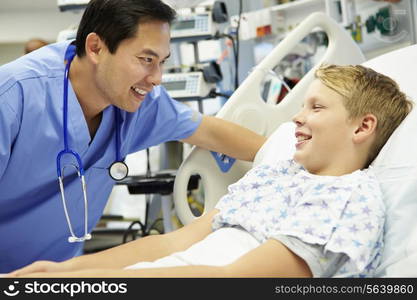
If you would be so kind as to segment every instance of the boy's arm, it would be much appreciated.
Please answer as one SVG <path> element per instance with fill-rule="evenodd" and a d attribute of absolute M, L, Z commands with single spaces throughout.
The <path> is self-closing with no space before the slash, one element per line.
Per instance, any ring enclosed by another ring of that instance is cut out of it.
<path fill-rule="evenodd" d="M 281 242 L 271 239 L 242 256 L 234 262 L 226 266 L 191 266 L 169 267 L 148 269 L 124 270 L 97 269 L 95 270 L 83 270 L 78 272 L 62 273 L 42 273 L 30 274 L 30 276 L 37 277 L 311 277 L 312 275 L 308 266 L 303 260 L 288 249 Z"/>
<path fill-rule="evenodd" d="M 246 128 L 231 122 L 219 118 L 208 116 L 203 116 L 202 122 L 193 135 L 181 141 L 206 149 L 225 154 L 237 159 L 248 161 L 253 161 L 256 154 L 266 140 L 266 138 Z"/>
<path fill-rule="evenodd" d="M 208 234 L 212 232 L 211 226 L 212 218 L 219 211 L 215 209 L 198 218 L 193 222 L 179 229 L 169 233 L 161 235 L 152 235 L 106 250 L 92 254 L 80 256 L 60 263 L 42 261 L 36 262 L 24 268 L 12 272 L 9 276 L 26 276 L 31 273 L 36 272 L 70 272 L 85 269 L 121 269 L 132 264 L 142 261 L 152 261 L 178 251 L 185 250 L 193 244 L 205 238 Z"/>
<path fill-rule="evenodd" d="M 310 269 L 304 260 L 295 254 L 279 241 L 274 239 L 270 239 L 258 247 L 244 255 L 226 268 L 228 273 L 232 277 L 313 277 Z"/>

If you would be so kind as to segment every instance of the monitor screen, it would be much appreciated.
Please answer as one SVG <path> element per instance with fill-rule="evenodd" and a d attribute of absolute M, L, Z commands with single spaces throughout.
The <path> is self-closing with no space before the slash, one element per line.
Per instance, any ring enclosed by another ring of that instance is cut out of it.
<path fill-rule="evenodd" d="M 180 20 L 175 22 L 174 23 L 172 27 L 174 27 L 171 29 L 177 30 L 190 29 L 195 28 L 195 20 Z"/>
<path fill-rule="evenodd" d="M 165 88 L 165 89 L 169 91 L 170 90 L 184 90 L 186 87 L 186 81 L 184 80 L 180 81 L 176 81 L 164 82 L 162 84 Z"/>

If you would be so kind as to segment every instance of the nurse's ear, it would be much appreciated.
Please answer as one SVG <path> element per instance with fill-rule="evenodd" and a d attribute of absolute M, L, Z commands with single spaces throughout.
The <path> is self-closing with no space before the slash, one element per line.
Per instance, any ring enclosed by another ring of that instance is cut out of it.
<path fill-rule="evenodd" d="M 92 32 L 87 35 L 85 43 L 85 50 L 87 58 L 93 63 L 96 64 L 98 63 L 100 59 L 100 55 L 105 47 L 106 47 L 104 42 L 96 33 Z"/>

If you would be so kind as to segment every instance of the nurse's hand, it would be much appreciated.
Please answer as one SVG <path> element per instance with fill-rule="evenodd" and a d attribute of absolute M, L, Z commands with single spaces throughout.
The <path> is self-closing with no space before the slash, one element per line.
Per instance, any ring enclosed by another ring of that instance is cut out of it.
<path fill-rule="evenodd" d="M 37 261 L 27 266 L 7 274 L 6 275 L 5 277 L 24 277 L 29 274 L 36 272 L 61 272 L 70 271 L 70 269 L 69 264 L 65 263 L 66 262 L 60 263 L 59 263 L 51 261 Z"/>

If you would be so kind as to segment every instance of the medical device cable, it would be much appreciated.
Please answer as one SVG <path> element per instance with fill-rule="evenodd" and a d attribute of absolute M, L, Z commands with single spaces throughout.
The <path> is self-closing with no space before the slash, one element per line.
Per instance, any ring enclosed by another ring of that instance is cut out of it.
<path fill-rule="evenodd" d="M 231 96 L 231 94 L 227 94 L 218 92 L 214 89 L 212 89 L 211 91 L 210 89 L 210 93 L 209 91 L 208 97 L 214 98 L 218 96 L 223 97 L 227 99 Z"/>
<path fill-rule="evenodd" d="M 120 161 L 121 160 L 119 156 L 120 156 L 120 135 L 119 130 L 116 130 L 116 161 Z M 114 110 L 115 118 L 116 125 L 117 124 L 119 124 L 119 111 L 116 107 Z"/>
<path fill-rule="evenodd" d="M 146 148 L 147 164 L 146 177 L 150 177 L 151 175 L 150 160 L 150 152 L 149 148 Z"/>
<path fill-rule="evenodd" d="M 68 94 L 64 92 L 64 97 L 63 102 L 64 100 L 63 107 L 63 127 L 64 147 L 65 151 L 68 151 L 69 147 L 68 145 L 67 128 L 67 120 L 68 112 L 67 114 L 68 108 Z M 69 77 L 69 68 L 73 58 L 68 58 L 67 62 L 66 60 L 65 73 L 64 75 L 66 79 L 67 78 Z M 64 91 L 68 91 L 68 80 L 64 80 Z"/>
<path fill-rule="evenodd" d="M 239 52 L 240 44 L 239 35 L 241 19 L 242 14 L 243 6 L 242 0 L 239 0 L 239 6 L 238 21 L 236 29 L 236 43 L 235 62 L 235 89 L 237 89 L 239 85 Z"/>
<path fill-rule="evenodd" d="M 229 66 L 233 67 L 230 69 L 232 74 L 234 69 L 237 61 L 236 58 L 236 48 L 235 39 L 231 34 L 225 33 L 216 33 L 215 39 L 216 38 L 225 38 L 225 37 L 229 39 L 231 43 L 233 56 L 233 66 L 232 64 Z M 236 89 L 235 85 L 236 79 L 236 73 L 233 79 L 233 76 L 230 77 L 230 82 L 232 86 Z M 227 98 L 229 98 L 228 96 Z"/>

